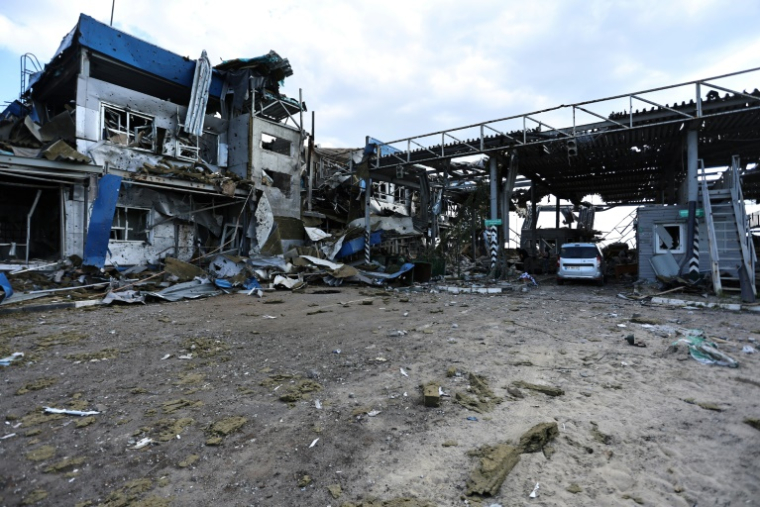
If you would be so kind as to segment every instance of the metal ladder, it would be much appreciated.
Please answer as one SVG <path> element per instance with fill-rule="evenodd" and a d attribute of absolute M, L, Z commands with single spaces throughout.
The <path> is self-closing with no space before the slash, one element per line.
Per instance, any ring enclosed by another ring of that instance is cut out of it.
<path fill-rule="evenodd" d="M 741 187 L 741 180 L 739 172 L 740 162 L 738 156 L 733 156 L 731 165 L 713 185 L 708 188 L 703 163 L 700 159 L 701 191 L 709 242 L 713 286 L 715 293 L 719 295 L 728 290 L 741 290 L 742 300 L 753 302 L 756 296 L 755 273 L 756 256 L 748 226 L 748 219 L 745 209 Z M 738 284 L 738 287 L 725 287 L 724 282 Z"/>
<path fill-rule="evenodd" d="M 19 97 L 22 97 L 28 86 L 31 75 L 42 70 L 42 66 L 36 56 L 31 53 L 26 53 L 20 57 L 20 92 Z"/>

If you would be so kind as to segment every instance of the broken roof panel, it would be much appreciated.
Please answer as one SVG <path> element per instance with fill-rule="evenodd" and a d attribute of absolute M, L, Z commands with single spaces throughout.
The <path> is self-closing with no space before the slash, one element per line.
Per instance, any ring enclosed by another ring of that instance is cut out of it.
<path fill-rule="evenodd" d="M 288 60 L 283 58 L 273 50 L 265 55 L 251 58 L 241 58 L 230 60 L 225 60 L 214 68 L 221 70 L 241 69 L 245 68 L 250 69 L 255 69 L 260 73 L 264 75 L 269 75 L 278 81 L 282 81 L 293 74 L 292 68 Z"/>
<path fill-rule="evenodd" d="M 102 23 L 82 13 L 77 24 L 63 40 L 51 62 L 75 44 L 76 44 L 145 72 L 188 88 L 192 87 L 196 63 L 195 61 L 171 52 Z M 210 87 L 209 94 L 217 98 L 221 96 L 223 81 L 219 72 L 214 70 Z M 45 71 L 34 74 L 30 80 L 29 87 L 34 85 Z"/>

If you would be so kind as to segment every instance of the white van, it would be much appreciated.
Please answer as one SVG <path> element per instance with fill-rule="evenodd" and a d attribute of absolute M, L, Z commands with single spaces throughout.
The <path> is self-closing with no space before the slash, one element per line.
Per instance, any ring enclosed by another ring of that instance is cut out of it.
<path fill-rule="evenodd" d="M 557 284 L 562 285 L 565 280 L 588 280 L 597 282 L 600 285 L 604 285 L 605 281 L 604 270 L 604 261 L 601 252 L 596 244 L 592 243 L 567 243 L 562 246 L 558 256 L 557 275 Z"/>

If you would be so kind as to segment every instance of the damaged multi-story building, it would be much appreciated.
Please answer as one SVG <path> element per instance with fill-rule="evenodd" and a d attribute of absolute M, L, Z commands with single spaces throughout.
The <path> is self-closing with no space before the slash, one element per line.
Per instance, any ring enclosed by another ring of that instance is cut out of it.
<path fill-rule="evenodd" d="M 305 133 L 302 122 L 305 103 L 280 93 L 281 82 L 294 73 L 288 61 L 273 51 L 259 57 L 228 60 L 213 68 L 204 52 L 197 60 L 179 56 L 82 14 L 73 30 L 65 36 L 51 61 L 37 72 L 31 67 L 22 72 L 22 94 L 0 116 L 0 264 L 52 262 L 70 256 L 82 256 L 85 264 L 97 267 L 150 264 L 169 256 L 187 260 L 212 252 L 279 254 L 302 242 L 301 179 Z"/>

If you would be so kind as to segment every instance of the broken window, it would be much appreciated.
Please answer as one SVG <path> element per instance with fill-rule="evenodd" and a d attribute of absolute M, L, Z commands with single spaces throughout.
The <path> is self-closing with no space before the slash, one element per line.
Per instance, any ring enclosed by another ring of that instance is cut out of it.
<path fill-rule="evenodd" d="M 286 139 L 276 137 L 270 134 L 262 133 L 261 136 L 261 148 L 270 151 L 291 157 L 291 142 Z"/>
<path fill-rule="evenodd" d="M 672 253 L 685 253 L 685 232 L 686 230 L 685 223 L 670 223 L 666 224 L 655 224 L 655 253 L 666 253 L 668 250 Z"/>
<path fill-rule="evenodd" d="M 144 150 L 155 151 L 155 126 L 153 117 L 133 112 L 126 109 L 106 104 L 101 104 L 101 121 L 102 129 L 101 138 L 116 144 Z"/>
<path fill-rule="evenodd" d="M 149 209 L 117 207 L 115 211 L 114 217 L 111 229 L 110 239 L 116 241 L 147 241 Z"/>
<path fill-rule="evenodd" d="M 201 159 L 209 164 L 216 165 L 219 163 L 219 135 L 207 132 L 206 131 L 200 139 L 200 155 Z"/>

